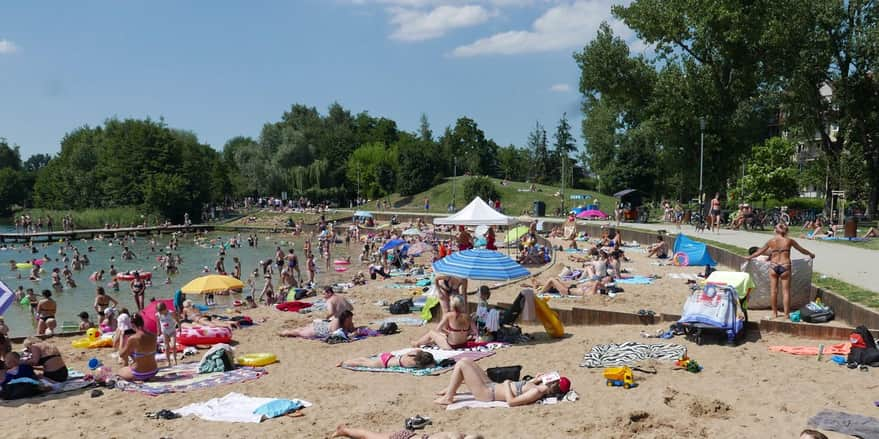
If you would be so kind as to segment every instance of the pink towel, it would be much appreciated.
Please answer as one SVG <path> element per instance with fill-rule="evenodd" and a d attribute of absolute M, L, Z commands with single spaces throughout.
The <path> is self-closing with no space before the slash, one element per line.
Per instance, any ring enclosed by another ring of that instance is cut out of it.
<path fill-rule="evenodd" d="M 534 299 L 534 293 L 533 289 L 529 288 L 525 288 L 520 292 L 525 298 L 523 309 L 520 317 L 522 321 L 528 322 L 532 322 L 536 319 L 536 315 Z"/>
<path fill-rule="evenodd" d="M 813 356 L 818 355 L 818 346 L 770 346 L 768 350 L 775 352 L 780 352 L 795 355 Z M 851 345 L 850 343 L 841 343 L 824 347 L 823 354 L 838 355 L 847 355 L 850 353 Z"/>

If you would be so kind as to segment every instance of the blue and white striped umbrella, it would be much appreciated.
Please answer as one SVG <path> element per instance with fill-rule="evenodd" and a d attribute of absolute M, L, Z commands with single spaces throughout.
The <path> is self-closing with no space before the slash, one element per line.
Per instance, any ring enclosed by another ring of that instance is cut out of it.
<path fill-rule="evenodd" d="M 435 262 L 432 267 L 436 273 L 472 280 L 491 280 L 496 281 L 511 280 L 529 276 L 530 272 L 508 256 L 493 250 L 475 249 L 456 252 Z"/>
<path fill-rule="evenodd" d="M 0 315 L 2 315 L 9 307 L 13 302 L 15 298 L 15 295 L 11 289 L 4 283 L 0 280 Z"/>

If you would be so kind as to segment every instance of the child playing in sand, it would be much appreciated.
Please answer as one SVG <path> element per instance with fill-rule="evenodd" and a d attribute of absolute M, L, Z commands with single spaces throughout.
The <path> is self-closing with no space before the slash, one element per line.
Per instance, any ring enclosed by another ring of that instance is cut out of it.
<path fill-rule="evenodd" d="M 179 318 L 176 312 L 170 312 L 164 302 L 160 302 L 156 307 L 157 311 L 156 318 L 162 337 L 164 345 L 164 350 L 169 367 L 171 367 L 173 358 L 175 364 L 177 363 L 176 352 L 176 333 L 179 322 Z"/>

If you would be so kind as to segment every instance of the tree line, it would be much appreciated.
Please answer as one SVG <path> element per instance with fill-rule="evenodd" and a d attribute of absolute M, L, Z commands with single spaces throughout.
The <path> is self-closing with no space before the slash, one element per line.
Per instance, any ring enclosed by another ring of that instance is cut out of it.
<path fill-rule="evenodd" d="M 497 145 L 471 118 L 462 117 L 435 137 L 425 114 L 416 132 L 400 130 L 395 121 L 363 112 L 355 114 L 334 102 L 323 115 L 314 107 L 296 104 L 281 115 L 280 120 L 264 124 L 257 138 L 233 137 L 219 151 L 199 141 L 194 132 L 171 128 L 163 120 L 109 119 L 99 127 L 82 126 L 64 135 L 58 155 L 37 154 L 23 163 L 18 148 L 0 142 L 0 205 L 7 215 L 14 206 L 59 209 L 107 208 L 133 206 L 178 222 L 187 211 L 197 221 L 206 203 L 222 203 L 248 196 L 287 196 L 347 205 L 357 198 L 374 199 L 398 192 L 404 196 L 416 195 L 454 175 L 475 175 L 550 183 L 561 181 L 560 162 L 564 156 L 567 182 L 580 183 L 583 177 L 574 178 L 576 144 L 565 116 L 560 121 L 551 146 L 539 124 L 525 148 Z"/>
<path fill-rule="evenodd" d="M 630 186 L 658 196 L 668 193 L 683 201 L 697 196 L 700 164 L 700 135 L 704 134 L 704 185 L 707 192 L 723 191 L 740 200 L 790 195 L 792 178 L 795 186 L 815 185 L 830 198 L 831 190 L 846 189 L 849 200 L 859 199 L 871 213 L 876 210 L 879 193 L 879 82 L 874 74 L 879 66 L 879 7 L 875 1 L 722 0 L 635 0 L 626 6 L 615 6 L 611 11 L 652 48 L 645 54 L 636 54 L 605 22 L 593 40 L 573 56 L 581 71 L 579 87 L 584 115 L 581 128 L 589 167 L 611 191 Z M 765 160 L 769 156 L 789 154 L 794 176 L 788 170 L 767 178 Z M 786 185 L 776 193 L 763 186 L 773 182 Z M 815 145 L 820 154 L 807 158 L 808 145 Z M 767 140 L 780 134 L 785 140 Z M 700 118 L 704 118 L 704 132 L 700 126 Z M 747 174 L 741 182 L 743 165 Z"/>

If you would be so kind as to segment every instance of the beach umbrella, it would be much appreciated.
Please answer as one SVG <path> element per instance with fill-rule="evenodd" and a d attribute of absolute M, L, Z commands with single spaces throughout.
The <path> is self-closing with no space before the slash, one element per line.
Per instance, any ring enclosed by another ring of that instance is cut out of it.
<path fill-rule="evenodd" d="M 510 257 L 494 250 L 475 249 L 456 252 L 435 262 L 432 267 L 436 273 L 465 279 L 499 281 L 516 279 L 529 276 L 530 272 Z"/>
<path fill-rule="evenodd" d="M 432 250 L 432 246 L 424 242 L 416 242 L 409 247 L 408 254 L 410 255 L 417 256 L 421 254 Z"/>
<path fill-rule="evenodd" d="M 529 228 L 526 226 L 519 226 L 507 232 L 505 237 L 505 241 L 509 243 L 519 240 L 523 236 L 529 232 Z"/>
<path fill-rule="evenodd" d="M 11 289 L 4 283 L 0 280 L 0 315 L 2 315 L 9 307 L 15 299 L 15 295 Z"/>
<path fill-rule="evenodd" d="M 416 228 L 409 228 L 402 232 L 402 235 L 407 236 L 419 236 L 422 234 L 420 230 Z"/>
<path fill-rule="evenodd" d="M 224 275 L 207 275 L 195 279 L 183 286 L 180 290 L 185 294 L 200 294 L 213 293 L 230 290 L 239 290 L 243 289 L 244 285 L 241 281 L 233 277 Z"/>
<path fill-rule="evenodd" d="M 380 249 L 380 252 L 385 252 L 389 250 L 399 246 L 405 243 L 407 241 L 397 238 L 399 239 L 393 239 L 384 244 Z"/>
<path fill-rule="evenodd" d="M 600 219 L 604 219 L 608 217 L 608 215 L 604 213 L 599 210 L 592 209 L 590 210 L 586 210 L 582 211 L 575 216 L 578 218 L 585 219 L 596 218 Z"/>

